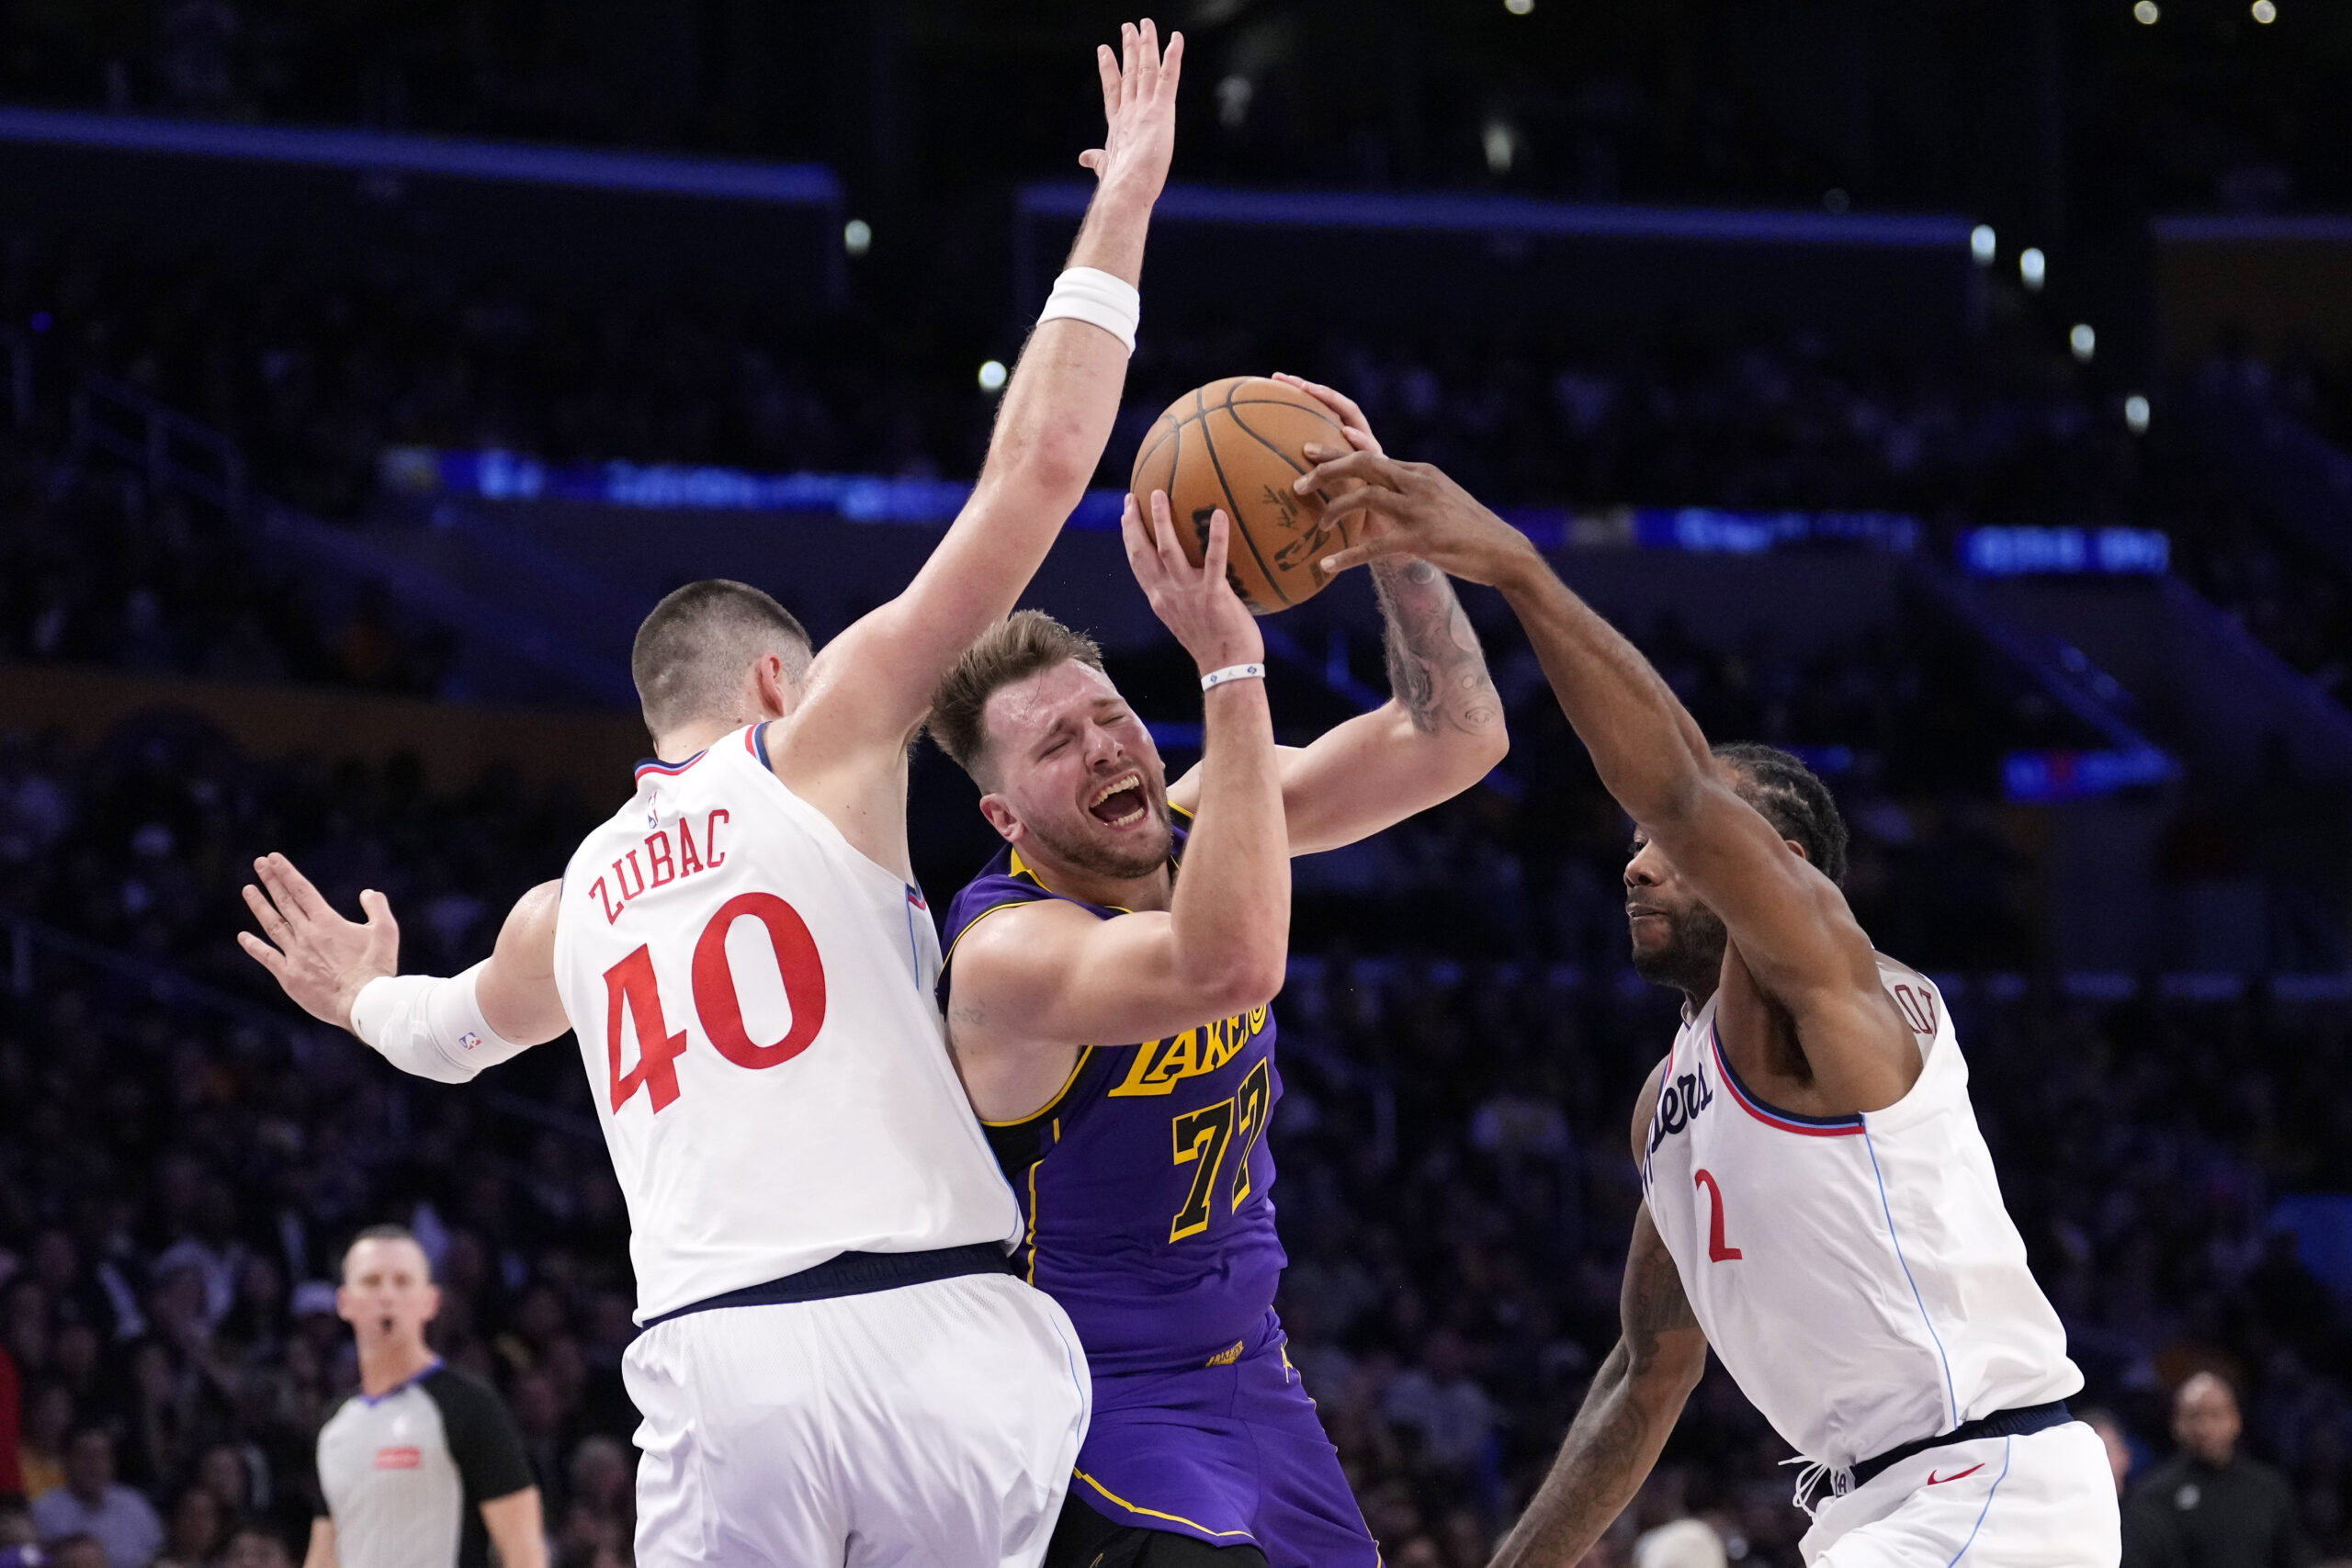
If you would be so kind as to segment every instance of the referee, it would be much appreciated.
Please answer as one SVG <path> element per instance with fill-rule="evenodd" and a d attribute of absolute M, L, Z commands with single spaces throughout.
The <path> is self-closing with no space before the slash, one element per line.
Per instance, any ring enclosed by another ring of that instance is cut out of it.
<path fill-rule="evenodd" d="M 319 1433 L 316 1465 L 329 1516 L 315 1520 L 303 1568 L 487 1568 L 491 1542 L 503 1568 L 548 1568 L 540 1501 L 517 1429 L 499 1397 L 485 1382 L 444 1364 L 426 1344 L 424 1331 L 440 1307 L 428 1260 L 411 1231 L 387 1224 L 362 1231 L 345 1254 L 336 1308 L 356 1332 L 362 1391 L 345 1403 Z"/>

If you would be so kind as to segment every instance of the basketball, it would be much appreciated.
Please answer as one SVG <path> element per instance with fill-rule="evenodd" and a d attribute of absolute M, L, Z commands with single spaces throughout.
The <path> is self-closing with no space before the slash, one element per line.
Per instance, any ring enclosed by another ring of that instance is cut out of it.
<path fill-rule="evenodd" d="M 1309 599 L 1330 581 L 1319 565 L 1324 557 L 1352 543 L 1352 520 L 1325 521 L 1325 493 L 1297 494 L 1292 481 L 1313 467 L 1303 449 L 1310 442 L 1347 451 L 1351 446 L 1338 419 L 1316 399 L 1282 382 L 1255 376 L 1220 379 L 1183 395 L 1162 414 L 1142 442 L 1132 474 L 1131 491 L 1148 521 L 1150 492 L 1164 490 L 1186 555 L 1196 566 L 1202 561 L 1211 514 L 1222 507 L 1232 521 L 1227 572 L 1238 593 L 1255 615 L 1267 615 Z"/>

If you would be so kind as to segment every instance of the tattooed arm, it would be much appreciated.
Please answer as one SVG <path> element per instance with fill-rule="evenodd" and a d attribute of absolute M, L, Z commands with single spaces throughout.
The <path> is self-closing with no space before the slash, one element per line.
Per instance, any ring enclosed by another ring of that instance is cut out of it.
<path fill-rule="evenodd" d="M 1292 855 L 1310 853 L 1356 841 L 1460 793 L 1485 776 L 1505 755 L 1509 744 L 1500 704 L 1477 638 L 1445 575 L 1422 561 L 1384 561 L 1374 576 L 1383 613 L 1392 696 L 1383 706 L 1336 727 L 1305 748 L 1280 750 L 1283 794 Z M 1170 786 L 1170 802 L 1189 811 L 1196 805 L 1201 773 L 1197 767 Z"/>
<path fill-rule="evenodd" d="M 1621 1339 L 1600 1367 L 1548 1475 L 1488 1568 L 1574 1568 L 1623 1510 L 1647 1477 L 1705 1365 L 1708 1347 L 1686 1297 L 1674 1262 L 1645 1205 L 1637 1215 L 1621 1294 Z M 1655 1072 L 1638 1104 L 1634 1127 L 1637 1156 L 1656 1102 L 1660 1075 Z"/>

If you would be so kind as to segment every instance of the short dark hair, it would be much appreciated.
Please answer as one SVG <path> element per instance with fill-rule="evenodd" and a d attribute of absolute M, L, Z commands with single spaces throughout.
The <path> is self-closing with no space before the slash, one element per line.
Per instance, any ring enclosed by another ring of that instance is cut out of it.
<path fill-rule="evenodd" d="M 355 1234 L 345 1247 L 337 1268 L 336 1278 L 339 1282 L 346 1276 L 350 1255 L 361 1243 L 371 1240 L 401 1241 L 417 1247 L 420 1253 L 425 1256 L 428 1278 L 433 1262 L 413 1231 L 406 1225 L 394 1223 L 386 1223 L 370 1225 Z"/>
<path fill-rule="evenodd" d="M 814 655 L 811 641 L 801 623 L 768 593 L 738 581 L 713 579 L 691 582 L 664 596 L 640 625 L 632 646 L 631 670 L 648 729 L 658 736 L 696 719 L 733 716 L 731 705 L 746 668 L 770 651 L 783 656 L 787 675 L 797 681 Z"/>
<path fill-rule="evenodd" d="M 1069 660 L 1103 671 L 1102 651 L 1093 638 L 1037 610 L 1022 610 L 990 627 L 962 655 L 935 689 L 927 723 L 930 734 L 942 750 L 979 783 L 988 760 L 984 710 L 990 696 L 1002 688 Z"/>
<path fill-rule="evenodd" d="M 1734 768 L 1739 776 L 1738 793 L 1785 838 L 1803 846 L 1809 863 L 1841 886 L 1848 866 L 1849 832 L 1828 787 L 1802 760 L 1786 750 L 1756 742 L 1734 742 L 1712 748 L 1714 759 Z"/>

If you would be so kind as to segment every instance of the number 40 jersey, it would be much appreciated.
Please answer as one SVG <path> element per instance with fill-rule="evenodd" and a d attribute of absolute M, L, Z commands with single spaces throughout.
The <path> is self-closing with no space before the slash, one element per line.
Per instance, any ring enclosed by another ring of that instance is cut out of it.
<path fill-rule="evenodd" d="M 1716 1038 L 1714 998 L 1680 1029 L 1665 1071 L 1640 1165 L 1645 1201 L 1710 1344 L 1742 1390 L 1784 1439 L 1807 1458 L 1838 1469 L 1998 1411 L 2063 1400 L 2084 1385 L 2066 1352 L 2064 1328 L 2029 1270 L 2024 1245 L 2006 1209 L 1967 1092 L 1968 1074 L 1940 995 L 1926 977 L 1882 956 L 1881 977 L 1923 1054 L 1923 1073 L 1905 1098 L 1883 1111 L 1829 1120 L 1794 1115 L 1758 1100 L 1734 1073 Z"/>
<path fill-rule="evenodd" d="M 834 825 L 777 779 L 766 761 L 764 725 L 731 733 L 685 761 L 640 764 L 634 797 L 574 852 L 562 884 L 555 947 L 556 978 L 578 1042 L 629 1216 L 640 1322 L 717 1295 L 798 1272 L 844 1251 L 911 1252 L 1013 1239 L 1021 1218 L 950 1063 L 933 990 L 941 963 L 937 936 L 919 892 L 851 846 Z"/>

